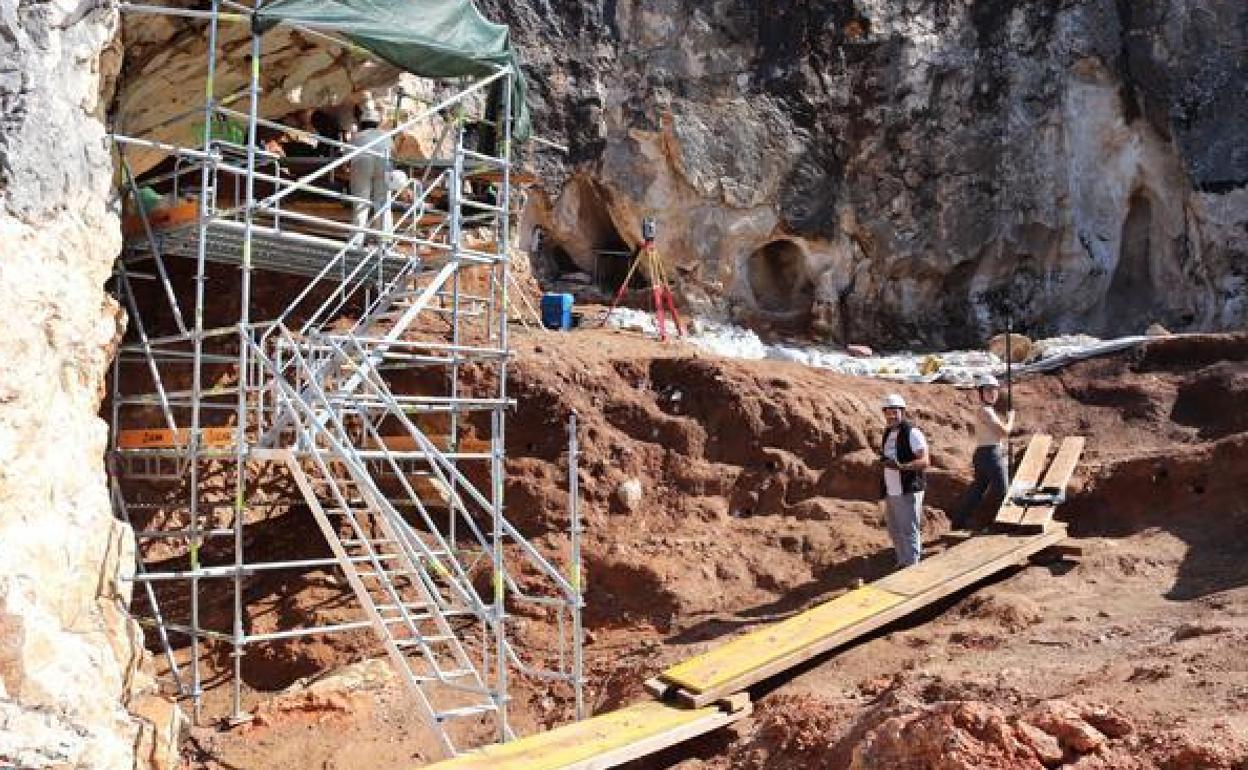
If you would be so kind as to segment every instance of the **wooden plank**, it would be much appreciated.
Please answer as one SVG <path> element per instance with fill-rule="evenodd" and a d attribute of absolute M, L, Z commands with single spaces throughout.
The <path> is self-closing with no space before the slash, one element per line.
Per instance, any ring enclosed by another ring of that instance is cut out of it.
<path fill-rule="evenodd" d="M 1083 436 L 1064 437 L 1053 461 L 1040 484 L 1039 488 L 1045 492 L 1064 493 L 1082 454 L 1086 441 Z M 1054 505 L 1034 505 L 1028 507 L 1018 522 L 1018 526 L 1029 531 L 1043 531 L 1051 522 L 1056 509 Z"/>
<path fill-rule="evenodd" d="M 742 680 L 760 666 L 796 653 L 839 631 L 852 626 L 903 601 L 905 597 L 870 586 L 864 586 L 779 623 L 739 637 L 707 653 L 688 660 L 664 671 L 660 676 L 664 681 L 695 693 L 722 692 L 725 685 Z"/>
<path fill-rule="evenodd" d="M 1085 447 L 1086 438 L 1082 436 L 1071 436 L 1063 439 L 1056 455 L 1053 461 L 1040 484 L 1042 489 L 1051 490 L 1064 490 L 1069 482 Z"/>
<path fill-rule="evenodd" d="M 502 183 L 503 175 L 501 170 L 477 170 L 466 173 L 465 177 L 470 180 L 491 183 Z M 514 185 L 529 185 L 539 182 L 538 178 L 533 172 L 514 170 L 510 174 L 510 182 Z"/>
<path fill-rule="evenodd" d="M 184 447 L 187 443 L 189 429 L 182 428 L 175 431 L 168 429 L 126 429 L 118 432 L 118 447 L 124 449 L 147 449 Z M 234 445 L 235 431 L 234 427 L 209 427 L 201 429 L 202 442 L 204 446 L 220 447 Z M 382 443 L 392 451 L 414 451 L 418 448 L 411 435 L 381 436 Z M 472 437 L 461 437 L 459 451 L 477 453 L 490 451 L 490 442 Z M 450 435 L 429 434 L 429 440 L 442 451 L 449 451 Z"/>
<path fill-rule="evenodd" d="M 700 706 L 720 698 L 727 693 L 739 691 L 842 645 L 849 643 L 1002 570 L 1024 562 L 1030 555 L 1066 538 L 1065 526 L 1059 525 L 1040 535 L 1025 537 L 1003 535 L 972 539 L 928 560 L 928 564 L 950 563 L 950 570 L 942 570 L 939 566 L 930 570 L 931 587 L 909 597 L 877 587 L 879 593 L 896 597 L 900 600 L 850 625 L 831 632 L 826 636 L 798 649 L 791 649 L 779 656 L 767 654 L 753 666 L 741 672 L 732 681 L 718 681 L 701 693 L 683 685 L 678 696 L 681 702 L 691 706 Z M 969 547 L 988 560 L 967 570 L 960 550 Z M 746 636 L 773 636 L 768 628 Z M 669 675 L 669 669 L 658 676 L 664 681 L 676 683 Z M 994 544 L 988 548 L 976 541 L 988 541 Z M 701 657 L 715 656 L 720 650 L 714 650 Z M 699 659 L 695 658 L 677 667 L 683 667 Z M 915 584 L 910 584 L 907 590 L 915 590 Z M 879 586 L 882 580 L 866 587 Z M 818 612 L 822 606 L 807 612 Z"/>
<path fill-rule="evenodd" d="M 1070 562 L 1077 562 L 1082 559 L 1084 551 L 1083 546 L 1067 542 L 1053 545 L 1039 552 L 1031 557 L 1031 562 L 1035 564 L 1050 564 L 1063 561 Z"/>
<path fill-rule="evenodd" d="M 166 429 L 125 429 L 118 432 L 117 439 L 118 447 L 122 449 L 139 449 L 172 448 L 187 446 L 190 434 L 189 429 L 181 428 L 176 430 Z M 235 427 L 207 427 L 201 429 L 201 445 L 214 447 L 227 446 L 234 444 Z"/>
<path fill-rule="evenodd" d="M 649 701 L 504 744 L 495 744 L 431 766 L 440 770 L 603 770 L 640 758 L 724 726 L 744 717 L 751 711 L 748 704 L 734 711 L 716 706 L 690 710 L 655 701 Z"/>
<path fill-rule="evenodd" d="M 995 520 L 998 524 L 1010 524 L 1017 523 L 1025 513 L 1025 507 L 1015 505 L 1012 500 L 1013 495 L 1030 491 L 1035 488 L 1040 479 L 1052 440 L 1052 436 L 1045 434 L 1034 434 L 1030 440 L 1024 455 L 1017 468 Z"/>
<path fill-rule="evenodd" d="M 956 579 L 986 564 L 993 563 L 1018 549 L 1021 540 L 1016 536 L 1009 534 L 994 534 L 975 537 L 922 561 L 917 565 L 899 570 L 871 584 L 878 588 L 909 597 L 915 597 L 929 592 L 948 581 Z"/>

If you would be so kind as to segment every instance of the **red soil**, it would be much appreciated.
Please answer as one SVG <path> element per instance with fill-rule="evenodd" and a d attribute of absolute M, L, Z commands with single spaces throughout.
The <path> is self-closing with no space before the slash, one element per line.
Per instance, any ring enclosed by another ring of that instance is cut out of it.
<path fill-rule="evenodd" d="M 737 727 L 648 761 L 640 766 L 695 768 L 1248 768 L 1248 577 L 1248 334 L 1157 340 L 1138 352 L 1088 362 L 1015 384 L 1021 434 L 1088 435 L 1088 451 L 1061 514 L 1086 552 L 1080 564 L 1024 568 L 755 691 L 756 714 Z M 892 389 L 904 393 L 933 447 L 934 464 L 925 533 L 933 544 L 947 525 L 944 515 L 968 479 L 971 407 L 966 395 L 946 386 L 896 386 L 779 363 L 724 360 L 617 332 L 583 331 L 564 335 L 519 335 L 511 388 L 520 405 L 508 422 L 508 514 L 546 550 L 562 554 L 566 546 L 566 418 L 574 409 L 580 417 L 590 640 L 586 647 L 591 705 L 599 712 L 642 697 L 641 681 L 668 664 L 888 571 L 893 563 L 877 506 L 878 400 Z M 188 766 L 199 768 L 413 767 L 428 757 L 428 747 L 409 724 L 403 692 L 393 682 L 350 694 L 371 704 L 366 708 L 272 709 L 247 731 L 197 728 L 188 751 Z M 294 681 L 379 653 L 366 633 L 259 648 L 246 662 L 249 708 Z M 326 579 L 285 585 L 256 580 L 250 591 L 273 602 L 272 623 L 349 613 L 343 585 Z M 520 680 L 513 711 L 521 733 L 569 719 L 569 693 Z M 286 539 L 315 541 L 306 517 L 295 511 L 278 519 Z M 641 502 L 629 510 L 617 491 L 630 478 L 641 482 Z M 537 619 L 526 619 L 522 634 L 536 645 L 550 633 Z M 226 688 L 215 685 L 208 695 L 208 715 L 224 713 Z M 257 553 L 284 540 L 256 540 Z"/>

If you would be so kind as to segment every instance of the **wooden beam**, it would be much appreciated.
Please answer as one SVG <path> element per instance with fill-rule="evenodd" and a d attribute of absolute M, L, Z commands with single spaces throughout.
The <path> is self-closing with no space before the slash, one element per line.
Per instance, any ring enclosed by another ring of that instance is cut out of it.
<path fill-rule="evenodd" d="M 1031 561 L 1036 564 L 1049 564 L 1062 561 L 1076 562 L 1081 561 L 1084 551 L 1082 546 L 1069 542 L 1062 542 L 1049 547 L 1032 556 Z"/>

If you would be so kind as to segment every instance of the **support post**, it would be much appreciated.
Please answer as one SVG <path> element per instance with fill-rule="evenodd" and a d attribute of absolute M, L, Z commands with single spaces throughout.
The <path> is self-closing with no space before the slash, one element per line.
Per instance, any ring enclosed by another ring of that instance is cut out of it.
<path fill-rule="evenodd" d="M 191 422 L 187 448 L 189 467 L 189 548 L 191 569 L 198 571 L 200 564 L 199 503 L 200 465 L 198 461 L 201 426 L 202 367 L 206 260 L 209 217 L 212 213 L 210 199 L 215 185 L 211 143 L 213 139 L 212 122 L 215 109 L 215 84 L 220 0 L 212 0 L 207 43 L 208 60 L 206 77 L 203 134 L 204 163 L 202 167 L 199 204 L 198 243 L 195 279 L 194 324 Z M 201 714 L 202 687 L 199 657 L 199 577 L 192 576 L 190 591 L 191 613 L 192 723 L 199 725 Z"/>
<path fill-rule="evenodd" d="M 243 597 L 244 529 L 246 508 L 248 447 L 247 440 L 249 350 L 252 259 L 252 242 L 254 231 L 257 124 L 259 105 L 259 87 L 261 35 L 253 24 L 251 32 L 249 98 L 246 170 L 244 185 L 244 228 L 240 269 L 239 344 L 237 409 L 235 446 L 236 450 L 233 536 L 235 571 L 233 582 L 232 666 L 231 721 L 242 720 L 241 665 L 246 639 L 243 623 Z"/>
<path fill-rule="evenodd" d="M 457 352 L 459 344 L 459 293 L 461 264 L 459 257 L 462 239 L 462 199 L 464 182 L 463 145 L 464 134 L 463 125 L 456 117 L 457 124 L 454 130 L 454 141 L 452 165 L 449 171 L 449 237 L 452 247 L 452 258 L 457 262 L 457 268 L 452 278 L 452 345 Z M 457 546 L 457 518 L 454 506 L 449 507 L 448 537 L 449 546 L 453 554 Z M 458 452 L 458 409 L 451 409 L 449 417 L 450 423 L 450 448 L 452 452 Z M 460 356 L 458 352 L 451 353 L 451 397 L 453 401 L 458 395 L 458 360 Z M 456 480 L 451 478 L 450 500 L 459 500 Z"/>
<path fill-rule="evenodd" d="M 505 414 L 504 408 L 498 405 L 493 412 L 494 420 L 492 473 L 493 553 L 495 581 L 495 603 L 497 639 L 497 676 L 499 698 L 498 705 L 500 740 L 508 740 L 511 732 L 508 723 L 507 704 L 508 682 L 503 561 L 503 538 Z M 507 324 L 507 271 L 506 246 L 509 233 L 508 226 L 510 178 L 511 114 L 511 97 L 514 72 L 509 72 L 502 81 L 503 91 L 502 183 L 501 192 L 500 237 L 496 247 L 502 259 L 503 279 L 500 283 L 500 298 L 498 318 L 499 332 L 499 349 L 508 349 Z M 498 401 L 503 404 L 507 397 L 507 360 L 505 356 L 499 360 L 498 388 Z"/>
<path fill-rule="evenodd" d="M 574 692 L 576 720 L 583 720 L 585 716 L 583 662 L 583 634 L 582 617 L 584 592 L 582 586 L 581 541 L 582 530 L 579 505 L 579 449 L 577 433 L 577 415 L 574 410 L 569 416 L 568 429 L 569 434 L 568 473 L 571 560 L 569 581 L 574 591 L 571 604 L 572 614 L 572 681 Z"/>

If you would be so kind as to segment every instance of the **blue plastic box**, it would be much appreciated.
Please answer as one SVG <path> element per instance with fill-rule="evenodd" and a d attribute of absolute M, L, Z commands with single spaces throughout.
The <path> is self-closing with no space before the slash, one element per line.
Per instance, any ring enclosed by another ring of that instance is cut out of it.
<path fill-rule="evenodd" d="M 541 312 L 543 325 L 548 329 L 567 330 L 571 328 L 572 318 L 573 296 L 567 293 L 544 293 L 541 299 Z"/>

